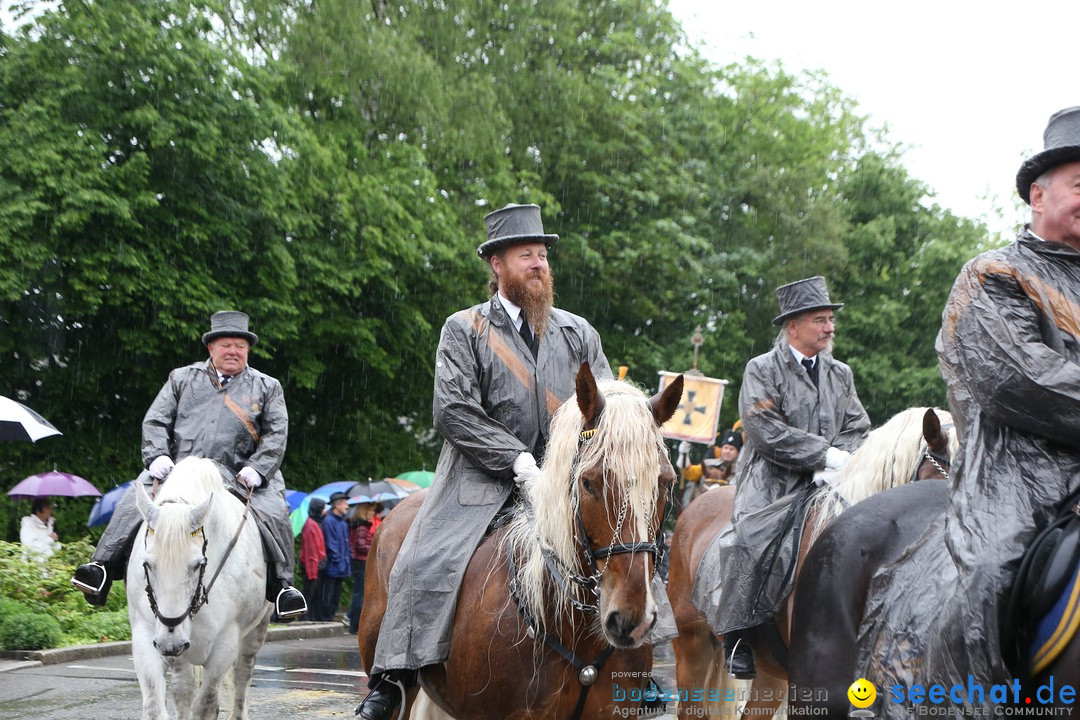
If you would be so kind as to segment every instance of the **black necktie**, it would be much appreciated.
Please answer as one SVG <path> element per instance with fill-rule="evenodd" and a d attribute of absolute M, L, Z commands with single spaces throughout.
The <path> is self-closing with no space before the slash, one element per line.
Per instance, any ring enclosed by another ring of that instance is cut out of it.
<path fill-rule="evenodd" d="M 533 334 L 530 329 L 527 321 L 522 317 L 521 325 L 518 332 L 532 353 L 535 360 L 538 353 L 538 345 Z"/>
<path fill-rule="evenodd" d="M 816 387 L 818 384 L 818 374 L 816 362 L 812 359 L 808 358 L 803 358 L 800 363 L 806 368 L 808 376 Z"/>

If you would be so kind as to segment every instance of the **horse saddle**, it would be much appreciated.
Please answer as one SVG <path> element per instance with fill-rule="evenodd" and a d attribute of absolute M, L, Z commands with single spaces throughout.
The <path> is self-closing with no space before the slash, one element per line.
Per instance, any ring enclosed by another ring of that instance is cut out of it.
<path fill-rule="evenodd" d="M 1069 497 L 1061 506 L 1057 518 L 1036 537 L 1023 558 L 1008 603 L 1008 626 L 1016 631 L 1015 658 L 1046 655 L 1040 648 L 1044 645 L 1037 640 L 1041 637 L 1056 637 L 1060 643 L 1062 633 L 1076 631 L 1076 607 L 1070 614 L 1066 595 L 1073 594 L 1080 564 L 1080 491 Z M 1053 658 L 1045 658 L 1040 664 L 1044 666 Z"/>

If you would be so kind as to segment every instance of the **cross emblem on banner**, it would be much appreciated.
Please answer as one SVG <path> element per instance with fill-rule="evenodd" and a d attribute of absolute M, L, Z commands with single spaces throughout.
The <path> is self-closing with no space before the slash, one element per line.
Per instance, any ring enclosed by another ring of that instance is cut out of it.
<path fill-rule="evenodd" d="M 684 392 L 675 414 L 661 429 L 664 437 L 668 439 L 683 440 L 708 445 L 714 441 L 719 421 L 720 409 L 727 380 L 716 379 L 688 372 L 684 374 Z M 661 391 L 678 374 L 661 371 L 660 376 Z"/>
<path fill-rule="evenodd" d="M 710 409 L 708 405 L 699 405 L 695 404 L 695 396 L 700 392 L 697 390 L 688 390 L 684 399 L 677 408 L 685 414 L 681 424 L 690 425 L 694 424 L 693 414 L 696 413 L 706 414 Z"/>

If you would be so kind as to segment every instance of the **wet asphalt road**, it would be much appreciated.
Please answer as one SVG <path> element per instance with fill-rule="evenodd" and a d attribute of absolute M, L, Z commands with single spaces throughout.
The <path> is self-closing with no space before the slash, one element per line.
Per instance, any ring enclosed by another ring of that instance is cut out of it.
<path fill-rule="evenodd" d="M 253 718 L 354 718 L 353 711 L 366 689 L 366 677 L 361 669 L 355 635 L 339 635 L 334 637 L 269 642 L 260 650 L 249 695 L 249 715 Z M 69 720 L 73 718 L 96 718 L 112 720 L 134 720 L 141 715 L 141 697 L 130 654 L 25 668 L 0 673 L 0 720 Z M 670 644 L 658 649 L 654 673 L 662 687 L 674 687 L 674 666 Z M 226 717 L 231 706 L 231 688 L 222 691 L 222 717 Z M 169 713 L 176 714 L 170 700 Z"/>

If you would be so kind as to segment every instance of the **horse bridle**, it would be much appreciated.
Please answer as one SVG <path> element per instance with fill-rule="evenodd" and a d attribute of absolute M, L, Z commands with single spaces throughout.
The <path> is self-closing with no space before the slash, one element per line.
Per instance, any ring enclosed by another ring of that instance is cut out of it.
<path fill-rule="evenodd" d="M 945 479 L 949 479 L 949 471 L 951 468 L 951 458 L 931 450 L 928 445 L 924 450 L 923 456 L 925 460 L 929 461 L 942 476 Z"/>
<path fill-rule="evenodd" d="M 577 541 L 582 547 L 583 556 L 593 575 L 583 575 L 568 568 L 548 549 L 541 550 L 547 568 L 555 581 L 564 592 L 568 589 L 567 580 L 591 591 L 595 597 L 599 597 L 599 583 L 607 566 L 599 568 L 598 561 L 619 554 L 648 552 L 654 555 L 653 574 L 663 557 L 663 545 L 655 542 L 639 541 L 628 544 L 616 541 L 619 537 L 629 509 L 629 480 L 627 486 L 611 542 L 606 548 L 594 549 L 586 529 L 579 504 L 576 513 Z M 610 644 L 591 662 L 585 662 L 550 633 L 546 632 L 535 619 L 528 614 L 514 583 L 511 579 L 510 592 L 531 636 L 540 636 L 545 644 L 578 670 L 579 698 L 570 720 L 578 720 L 582 713 L 589 690 L 599 677 L 599 670 L 616 648 Z M 581 431 L 571 469 L 571 478 L 575 478 L 582 449 L 596 434 L 596 428 Z M 599 605 L 581 602 L 567 592 L 570 604 L 579 611 L 599 613 Z M 510 578 L 516 577 L 516 565 L 511 554 L 508 558 Z M 667 516 L 668 505 L 665 501 L 664 515 L 660 524 L 661 531 Z"/>
<path fill-rule="evenodd" d="M 146 592 L 151 611 L 157 620 L 171 630 L 190 617 L 194 617 L 208 601 L 209 593 L 239 539 L 248 516 L 252 489 L 248 488 L 244 501 L 245 505 L 243 514 L 237 530 L 226 549 L 217 568 L 208 583 L 204 587 L 203 580 L 208 562 L 207 551 L 207 539 L 203 526 L 197 529 L 190 534 L 201 534 L 203 539 L 198 578 L 188 606 L 181 615 L 171 617 L 162 615 L 159 610 L 150 577 L 149 563 L 144 559 L 143 567 L 146 584 Z M 146 541 L 146 537 L 155 531 L 147 524 L 144 546 Z"/>
<path fill-rule="evenodd" d="M 208 561 L 206 554 L 207 540 L 204 530 L 201 526 L 191 535 L 202 534 L 203 540 L 201 551 L 202 555 L 197 583 L 189 604 L 186 610 L 181 615 L 171 617 L 162 615 L 159 610 L 150 577 L 149 563 L 144 560 L 143 567 L 146 583 L 146 591 L 151 611 L 158 621 L 171 630 L 177 626 L 189 617 L 194 616 L 207 601 L 208 589 L 203 587 L 203 579 Z M 146 531 L 147 535 L 154 534 L 148 523 Z"/>
<path fill-rule="evenodd" d="M 543 550 L 544 562 L 561 588 L 567 587 L 564 577 L 599 596 L 599 584 L 607 567 L 600 568 L 598 562 L 616 555 L 646 552 L 653 554 L 652 572 L 655 573 L 657 565 L 662 562 L 664 547 L 653 541 L 637 541 L 629 544 L 618 541 L 629 509 L 629 483 L 628 479 L 611 542 L 606 548 L 595 549 L 587 531 L 579 503 L 575 516 L 577 534 L 576 541 L 581 547 L 584 560 L 592 571 L 592 575 L 582 575 L 565 566 L 549 551 Z M 579 436 L 577 452 L 572 462 L 571 477 L 576 477 L 581 450 L 595 435 L 596 429 L 582 431 Z M 580 611 L 598 612 L 598 605 L 582 603 L 571 596 L 569 602 Z M 660 527 L 666 519 L 669 506 L 665 503 L 664 515 Z"/>

